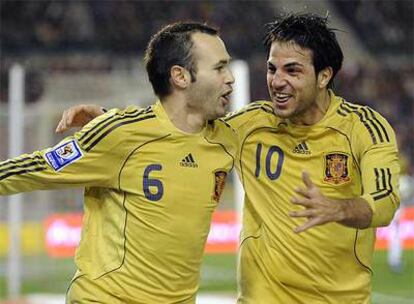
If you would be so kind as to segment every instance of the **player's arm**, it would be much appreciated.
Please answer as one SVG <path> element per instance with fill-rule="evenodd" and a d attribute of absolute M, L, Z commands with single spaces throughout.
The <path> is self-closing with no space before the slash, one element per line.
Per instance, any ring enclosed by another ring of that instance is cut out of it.
<path fill-rule="evenodd" d="M 373 217 L 373 213 L 367 201 L 366 201 L 361 197 L 357 197 L 349 199 L 331 199 L 323 195 L 319 188 L 313 184 L 309 175 L 307 172 L 303 172 L 302 177 L 305 187 L 299 187 L 296 189 L 297 195 L 291 198 L 292 203 L 303 206 L 305 209 L 298 211 L 293 211 L 288 214 L 292 217 L 303 218 L 307 218 L 307 221 L 302 225 L 295 228 L 294 231 L 298 233 L 307 230 L 312 227 L 332 222 L 336 222 L 349 227 L 362 229 L 369 227 Z"/>
<path fill-rule="evenodd" d="M 258 120 L 262 117 L 266 116 L 265 112 L 266 113 L 271 113 L 273 116 L 273 108 L 270 102 L 259 100 L 250 103 L 244 107 L 234 112 L 229 113 L 221 119 L 231 126 L 239 135 L 239 137 L 244 138 L 246 135 L 252 128 L 252 121 Z"/>
<path fill-rule="evenodd" d="M 93 104 L 80 104 L 82 105 L 77 105 L 70 108 L 64 111 L 56 129 L 56 133 L 62 133 L 73 127 L 82 127 L 84 126 L 95 118 L 105 113 L 105 110 L 101 107 L 97 105 Z"/>
<path fill-rule="evenodd" d="M 274 117 L 273 107 L 270 102 L 260 100 L 258 101 L 252 102 L 240 109 L 233 112 L 229 113 L 221 119 L 223 121 L 233 129 L 235 133 L 235 141 L 237 145 L 237 157 L 238 159 L 241 147 L 244 140 L 249 133 L 254 129 L 259 127 L 263 125 L 274 125 L 274 121 L 270 121 L 268 120 Z"/>
<path fill-rule="evenodd" d="M 312 182 L 307 173 L 303 173 L 303 180 L 306 187 L 296 189 L 297 195 L 291 199 L 294 204 L 302 205 L 305 209 L 301 211 L 290 212 L 291 217 L 304 217 L 308 219 L 305 224 L 296 228 L 295 232 L 302 232 L 314 226 L 332 222 L 337 222 L 349 227 L 364 229 L 362 228 L 385 226 L 390 223 L 399 205 L 398 188 L 399 169 L 398 154 L 394 132 L 386 120 L 379 115 L 374 113 L 377 133 L 368 132 L 366 127 L 358 123 L 353 131 L 352 144 L 359 159 L 363 192 L 361 196 L 343 200 L 337 200 L 326 198 Z"/>
<path fill-rule="evenodd" d="M 361 199 L 364 199 L 369 205 L 373 213 L 369 226 L 374 227 L 385 226 L 389 224 L 399 206 L 400 201 L 398 187 L 399 189 L 400 161 L 399 163 L 398 152 L 394 131 L 385 119 L 377 113 L 373 113 L 377 119 L 376 123 L 380 131 L 381 136 L 375 136 L 377 143 L 373 143 L 371 137 L 362 138 L 358 140 L 361 153 L 361 169 L 363 192 Z"/>
<path fill-rule="evenodd" d="M 7 195 L 36 190 L 67 188 L 94 186 L 113 188 L 117 186 L 117 175 L 124 158 L 124 150 L 121 141 L 125 137 L 115 131 L 108 133 L 117 123 L 118 118 L 135 114 L 133 109 L 121 111 L 115 109 L 94 120 L 73 136 L 67 137 L 54 147 L 35 152 L 31 154 L 25 154 L 18 157 L 0 162 L 0 195 Z"/>

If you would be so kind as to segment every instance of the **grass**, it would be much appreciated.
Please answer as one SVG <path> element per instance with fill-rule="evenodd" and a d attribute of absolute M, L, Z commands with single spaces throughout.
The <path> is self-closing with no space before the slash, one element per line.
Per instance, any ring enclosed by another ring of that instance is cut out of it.
<path fill-rule="evenodd" d="M 414 250 L 404 252 L 404 269 L 402 273 L 397 274 L 390 271 L 386 262 L 386 252 L 381 251 L 377 251 L 374 256 L 373 297 L 373 304 L 401 304 L 414 302 Z M 58 293 L 63 294 L 74 272 L 74 265 L 72 259 L 49 259 L 46 257 L 35 257 L 31 258 L 25 258 L 24 268 L 25 274 L 22 289 L 23 294 L 34 293 Z M 205 292 L 221 292 L 236 293 L 236 257 L 233 255 L 209 255 L 205 257 L 202 269 L 200 291 Z M 4 299 L 6 295 L 6 287 L 5 270 L 0 273 L 0 299 Z M 5 260 L 0 260 L 0 270 L 6 269 Z"/>
<path fill-rule="evenodd" d="M 236 255 L 207 255 L 204 259 L 201 275 L 200 291 L 204 291 L 231 292 L 236 293 L 237 288 L 236 281 Z"/>
<path fill-rule="evenodd" d="M 387 264 L 385 251 L 379 251 L 375 252 L 373 283 L 373 291 L 378 294 L 391 296 L 410 299 L 414 302 L 414 250 L 404 251 L 403 262 L 404 260 L 404 267 L 402 273 L 395 273 L 390 270 Z"/>

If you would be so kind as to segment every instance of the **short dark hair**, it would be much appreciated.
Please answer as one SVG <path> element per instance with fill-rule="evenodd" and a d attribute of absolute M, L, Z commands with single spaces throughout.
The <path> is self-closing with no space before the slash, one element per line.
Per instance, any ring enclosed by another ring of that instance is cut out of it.
<path fill-rule="evenodd" d="M 333 85 L 333 79 L 342 66 L 343 58 L 343 54 L 335 34 L 335 30 L 327 26 L 328 17 L 322 17 L 318 15 L 310 13 L 290 13 L 285 15 L 273 22 L 266 24 L 266 28 L 264 44 L 268 53 L 269 53 L 273 41 L 286 42 L 292 41 L 303 48 L 311 49 L 313 56 L 313 63 L 316 75 L 323 69 L 327 67 L 331 67 L 333 71 L 333 75 L 327 86 L 331 89 Z"/>
<path fill-rule="evenodd" d="M 144 59 L 148 76 L 153 88 L 155 94 L 161 98 L 171 94 L 170 75 L 170 70 L 172 66 L 177 65 L 181 66 L 190 71 L 192 83 L 196 80 L 196 68 L 193 56 L 191 50 L 193 46 L 191 35 L 196 32 L 205 33 L 211 35 L 218 35 L 218 30 L 206 24 L 195 22 L 177 22 L 164 27 L 153 36 L 147 46 Z"/>

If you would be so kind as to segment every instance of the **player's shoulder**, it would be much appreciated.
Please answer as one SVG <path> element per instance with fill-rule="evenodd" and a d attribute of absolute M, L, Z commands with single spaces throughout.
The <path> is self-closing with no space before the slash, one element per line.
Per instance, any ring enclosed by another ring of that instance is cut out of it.
<path fill-rule="evenodd" d="M 254 119 L 258 122 L 261 120 L 258 118 L 264 118 L 266 117 L 272 119 L 276 118 L 273 108 L 272 103 L 268 101 L 263 100 L 259 100 L 250 103 L 244 107 L 236 111 L 230 113 L 225 116 L 222 120 L 236 129 L 240 126 Z"/>
<path fill-rule="evenodd" d="M 336 110 L 336 115 L 343 126 L 343 130 L 347 130 L 351 134 L 353 138 L 361 140 L 367 140 L 375 144 L 389 143 L 393 140 L 394 132 L 391 126 L 385 117 L 369 106 L 347 101 L 342 98 L 338 99 L 339 104 Z"/>
<path fill-rule="evenodd" d="M 233 112 L 227 114 L 223 119 L 225 121 L 229 121 L 236 118 L 237 117 L 245 117 L 260 114 L 270 114 L 274 115 L 273 107 L 271 102 L 264 100 L 259 100 L 250 103 L 240 109 Z"/>
<path fill-rule="evenodd" d="M 241 128 L 235 129 L 233 125 L 227 122 L 223 119 L 217 119 L 209 122 L 209 131 L 207 136 L 207 140 L 214 143 L 219 144 L 225 149 L 228 154 L 232 155 L 233 158 L 237 158 L 240 143 L 239 139 L 241 132 Z"/>
<path fill-rule="evenodd" d="M 112 109 L 89 122 L 84 128 L 75 134 L 76 141 L 86 150 L 89 150 L 99 143 L 109 138 L 110 138 L 111 142 L 119 144 L 130 139 L 131 136 L 139 131 L 143 133 L 152 128 L 148 126 L 153 121 L 156 116 L 151 105 L 150 107 L 142 108 L 132 105 L 122 109 Z"/>
<path fill-rule="evenodd" d="M 125 122 L 133 122 L 135 119 L 142 118 L 153 112 L 152 105 L 146 108 L 142 108 L 134 105 L 130 105 L 122 109 L 114 108 L 109 110 L 105 113 L 95 118 L 84 127 L 83 130 L 87 131 L 87 130 L 95 128 L 98 126 L 104 127 L 102 126 L 116 125 L 122 122 L 121 126 L 125 126 L 129 124 Z"/>
<path fill-rule="evenodd" d="M 232 126 L 223 120 L 221 119 L 217 119 L 215 120 L 209 121 L 208 126 L 209 131 L 207 137 L 211 140 L 213 141 L 224 142 L 231 144 L 232 144 L 235 139 L 236 135 L 236 133 Z"/>

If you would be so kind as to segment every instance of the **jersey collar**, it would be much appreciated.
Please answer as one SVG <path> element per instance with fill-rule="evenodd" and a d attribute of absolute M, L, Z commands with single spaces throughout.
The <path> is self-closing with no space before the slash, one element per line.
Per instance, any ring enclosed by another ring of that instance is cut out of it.
<path fill-rule="evenodd" d="M 208 128 L 208 124 L 206 121 L 206 123 L 202 130 L 196 133 L 188 133 L 183 131 L 179 129 L 172 123 L 165 110 L 162 104 L 159 100 L 157 100 L 153 108 L 155 114 L 156 114 L 160 121 L 163 126 L 168 129 L 169 133 L 170 132 L 176 133 L 188 136 L 195 136 L 197 137 L 206 135 L 206 133 Z"/>

